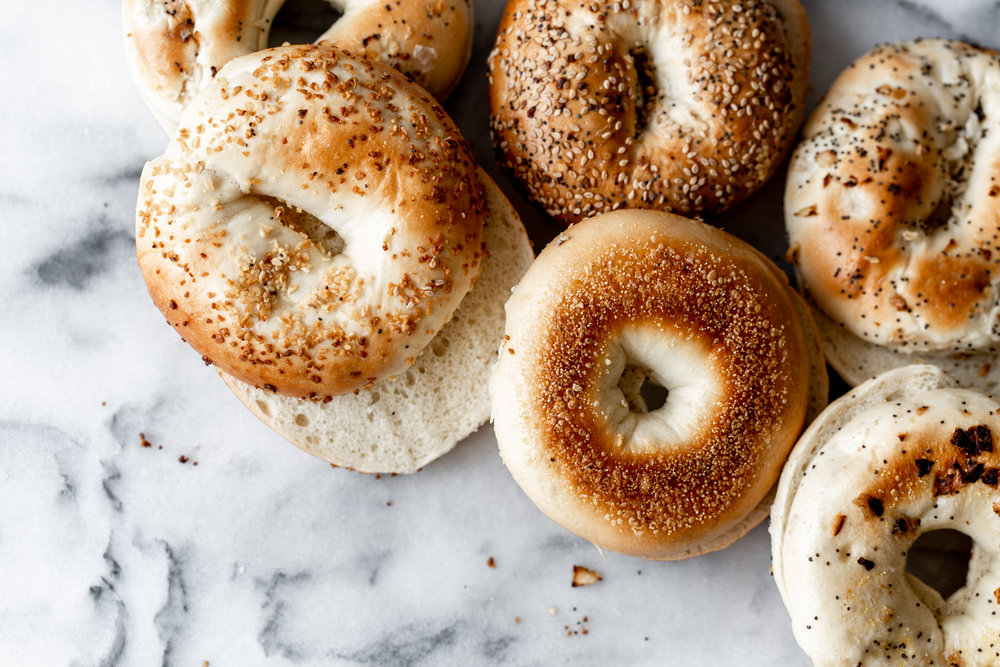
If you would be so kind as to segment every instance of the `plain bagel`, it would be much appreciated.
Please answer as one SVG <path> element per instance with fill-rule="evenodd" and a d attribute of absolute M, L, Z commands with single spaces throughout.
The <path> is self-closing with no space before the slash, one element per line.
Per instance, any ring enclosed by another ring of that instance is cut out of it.
<path fill-rule="evenodd" d="M 172 133 L 185 106 L 231 59 L 266 48 L 271 24 L 285 0 L 122 0 L 126 55 L 132 77 L 151 111 L 166 130 Z M 328 43 L 391 66 L 410 77 L 441 100 L 455 88 L 471 55 L 473 11 L 469 0 L 442 2 L 415 0 L 385 2 L 374 0 L 327 0 L 344 14 L 317 39 L 317 43 Z"/>
<path fill-rule="evenodd" d="M 752 247 L 713 227 L 663 212 L 634 210 L 613 212 L 577 223 L 558 237 L 541 253 L 507 302 L 507 330 L 490 384 L 495 430 L 503 459 L 517 483 L 544 513 L 568 530 L 611 550 L 661 560 L 680 559 L 723 548 L 762 520 L 770 503 L 768 495 L 804 422 L 826 401 L 826 373 L 809 313 L 774 265 Z M 640 389 L 646 379 L 670 392 L 664 405 L 650 411 Z"/>
<path fill-rule="evenodd" d="M 997 487 L 1000 474 L 1000 405 L 995 398 L 957 387 L 952 379 L 934 366 L 914 365 L 894 370 L 862 384 L 830 405 L 798 441 L 782 474 L 771 515 L 773 577 L 789 613 L 797 642 L 818 666 L 911 664 L 981 666 L 1000 664 L 1000 494 Z M 942 529 L 959 530 L 974 539 L 966 584 L 946 598 L 906 571 L 907 553 L 921 534 Z"/>
<path fill-rule="evenodd" d="M 255 386 L 301 398 L 323 398 L 362 388 L 405 370 L 452 315 L 480 273 L 485 202 L 471 151 L 452 121 L 424 90 L 397 72 L 326 45 L 275 48 L 230 61 L 186 110 L 177 134 L 162 156 L 145 165 L 138 200 L 135 239 L 139 264 L 154 302 L 187 342 L 226 373 Z"/>
<path fill-rule="evenodd" d="M 534 257 L 526 232 L 513 208 L 495 183 L 480 169 L 479 176 L 485 187 L 488 211 L 483 237 L 489 254 L 484 261 L 481 276 L 450 319 L 403 374 L 380 381 L 366 391 L 339 395 L 320 402 L 283 396 L 238 381 L 224 374 L 227 385 L 258 418 L 296 446 L 334 464 L 364 472 L 412 473 L 451 450 L 460 441 L 482 425 L 489 417 L 488 377 L 497 355 L 496 343 L 504 330 L 504 302 Z"/>
<path fill-rule="evenodd" d="M 964 383 L 992 389 L 998 385 L 997 355 L 1000 338 L 1000 244 L 1000 58 L 995 52 L 944 39 L 882 45 L 859 59 L 837 79 L 805 127 L 804 139 L 792 157 L 786 190 L 785 215 L 790 244 L 789 257 L 810 300 L 826 315 L 820 319 L 830 362 L 849 382 L 857 383 L 885 369 L 919 360 L 957 373 Z"/>
<path fill-rule="evenodd" d="M 750 194 L 774 173 L 802 120 L 809 66 L 809 30 L 805 14 L 797 0 L 619 0 L 607 3 L 582 3 L 565 0 L 510 0 L 502 17 L 494 49 L 489 57 L 491 128 L 500 163 L 547 213 L 566 223 L 618 208 L 658 208 L 688 215 L 718 213 Z"/>

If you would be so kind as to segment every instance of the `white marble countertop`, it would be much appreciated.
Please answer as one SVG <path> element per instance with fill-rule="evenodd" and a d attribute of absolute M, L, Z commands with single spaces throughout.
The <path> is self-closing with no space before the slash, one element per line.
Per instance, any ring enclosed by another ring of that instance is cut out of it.
<path fill-rule="evenodd" d="M 133 211 L 140 169 L 167 141 L 128 79 L 121 44 L 118 0 L 39 4 L 8 0 L 0 40 L 4 99 L 0 113 L 0 220 L 11 251 L 0 270 L 0 665 L 437 665 L 536 664 L 805 665 L 769 572 L 769 540 L 765 524 L 725 551 L 679 563 L 653 563 L 599 551 L 545 519 L 518 489 L 500 461 L 491 429 L 487 425 L 444 458 L 412 476 L 369 476 L 336 469 L 292 447 L 255 420 L 165 322 L 148 298 L 133 257 Z M 811 107 L 841 69 L 876 42 L 924 36 L 957 37 L 1000 48 L 1000 4 L 994 0 L 813 0 L 806 3 L 814 36 Z M 477 39 L 470 70 L 448 106 L 488 170 L 497 174 L 487 131 L 484 65 L 503 3 L 477 0 Z M 718 223 L 778 258 L 783 248 L 779 178 Z M 557 232 L 501 179 L 540 244 Z M 569 585 L 575 563 L 597 570 L 604 581 L 578 589 Z"/>

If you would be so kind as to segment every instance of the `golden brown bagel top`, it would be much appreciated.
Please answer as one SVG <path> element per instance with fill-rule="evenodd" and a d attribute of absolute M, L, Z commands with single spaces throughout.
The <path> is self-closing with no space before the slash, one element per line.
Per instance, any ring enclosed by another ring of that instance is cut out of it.
<path fill-rule="evenodd" d="M 1000 61 L 995 52 L 944 39 L 883 45 L 866 54 L 840 75 L 808 122 L 789 169 L 784 212 L 791 245 L 789 254 L 807 292 L 825 313 L 863 340 L 903 351 L 931 350 L 963 353 L 987 348 L 1000 340 L 1000 273 L 996 268 L 1000 258 Z"/>
<path fill-rule="evenodd" d="M 230 59 L 266 48 L 272 22 L 285 0 L 122 0 L 126 53 L 132 76 L 150 109 L 168 132 L 173 132 L 183 107 L 203 88 Z M 344 14 L 317 39 L 317 43 L 328 43 L 384 63 L 404 73 L 442 100 L 456 87 L 470 57 L 474 14 L 469 0 L 438 2 L 434 0 L 328 0 Z"/>
<path fill-rule="evenodd" d="M 683 558 L 725 538 L 760 502 L 775 481 L 804 419 L 810 388 L 807 342 L 786 281 L 757 250 L 716 229 L 660 211 L 618 211 L 575 224 L 543 251 L 508 301 L 507 335 L 492 382 L 495 426 L 504 459 L 515 478 L 543 511 L 570 530 L 610 549 L 657 559 Z M 620 387 L 623 370 L 630 365 L 644 366 L 670 392 L 664 407 L 641 415 L 630 409 Z"/>
<path fill-rule="evenodd" d="M 756 189 L 773 174 L 802 118 L 808 69 L 809 39 L 805 15 L 797 0 L 774 1 L 624 0 L 612 3 L 583 3 L 560 0 L 511 0 L 506 7 L 489 61 L 491 124 L 500 162 L 548 213 L 566 223 L 622 207 L 669 209 L 686 215 L 720 212 Z"/>
<path fill-rule="evenodd" d="M 192 346 L 223 370 L 246 383 L 295 396 L 321 398 L 365 386 L 405 369 L 449 318 L 480 273 L 485 206 L 471 150 L 451 120 L 424 90 L 392 69 L 356 58 L 328 45 L 275 48 L 231 61 L 185 111 L 178 134 L 164 155 L 146 165 L 139 193 L 136 236 L 139 264 L 153 298 L 168 320 Z"/>

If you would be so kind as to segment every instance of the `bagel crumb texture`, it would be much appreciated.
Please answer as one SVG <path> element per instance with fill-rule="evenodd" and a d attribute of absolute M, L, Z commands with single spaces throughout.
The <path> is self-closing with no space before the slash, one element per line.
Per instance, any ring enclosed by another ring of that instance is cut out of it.
<path fill-rule="evenodd" d="M 561 0 L 511 0 L 503 14 L 489 62 L 491 126 L 500 163 L 548 214 L 566 223 L 620 208 L 659 208 L 689 215 L 720 212 L 754 191 L 774 172 L 801 120 L 808 66 L 808 27 L 798 2 L 669 0 L 568 3 Z"/>

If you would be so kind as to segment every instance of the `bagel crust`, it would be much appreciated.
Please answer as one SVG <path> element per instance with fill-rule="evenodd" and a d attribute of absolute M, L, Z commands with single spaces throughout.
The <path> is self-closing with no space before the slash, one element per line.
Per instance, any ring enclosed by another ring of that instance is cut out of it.
<path fill-rule="evenodd" d="M 816 343 L 806 338 L 793 292 L 771 263 L 751 247 L 715 228 L 659 211 L 620 211 L 580 222 L 552 242 L 531 267 L 507 303 L 507 332 L 491 382 L 494 422 L 501 453 L 513 476 L 540 509 L 559 524 L 604 548 L 654 559 L 679 559 L 725 547 L 763 518 L 755 510 L 771 488 L 807 414 L 811 395 L 810 354 Z M 644 376 L 669 389 L 665 405 L 650 412 L 638 391 Z"/>
<path fill-rule="evenodd" d="M 150 109 L 168 132 L 173 132 L 183 109 L 229 60 L 266 48 L 271 24 L 285 0 L 122 0 L 126 54 L 132 77 Z M 377 0 L 329 0 L 344 14 L 317 39 L 317 43 L 330 44 L 382 63 L 402 72 L 440 99 L 445 99 L 457 84 L 470 58 L 474 20 L 470 0 L 439 2 L 415 0 L 385 2 Z"/>
<path fill-rule="evenodd" d="M 913 365 L 893 370 L 864 383 L 829 406 L 802 436 L 789 458 L 778 487 L 771 520 L 773 576 L 790 615 L 796 640 L 817 666 L 906 664 L 982 666 L 1000 663 L 1000 618 L 996 612 L 1000 590 L 1000 439 L 1000 402 L 976 391 L 957 388 L 953 380 L 935 366 Z M 961 531 L 974 540 L 965 585 L 946 598 L 906 571 L 907 554 L 920 535 L 946 529 Z"/>
<path fill-rule="evenodd" d="M 323 398 L 368 386 L 406 369 L 451 315 L 477 278 L 484 252 L 481 234 L 486 207 L 470 149 L 451 120 L 427 93 L 394 70 L 353 57 L 333 47 L 320 45 L 272 49 L 231 61 L 189 107 L 166 153 L 145 166 L 139 192 L 136 226 L 137 259 L 153 300 L 186 341 L 223 371 L 248 384 L 300 398 Z"/>
<path fill-rule="evenodd" d="M 805 127 L 803 143 L 796 149 L 789 168 L 785 207 L 792 262 L 809 297 L 833 322 L 864 342 L 902 353 L 902 364 L 908 354 L 974 355 L 1000 343 L 1000 246 L 1000 58 L 995 52 L 948 40 L 925 40 L 880 46 L 858 60 L 837 79 Z"/>
<path fill-rule="evenodd" d="M 665 209 L 687 215 L 718 213 L 752 193 L 774 173 L 802 119 L 808 71 L 809 33 L 804 11 L 796 0 L 721 0 L 622 0 L 611 3 L 581 3 L 562 0 L 510 0 L 501 20 L 494 49 L 489 58 L 491 125 L 499 162 L 550 215 L 567 224 L 603 212 L 626 207 Z"/>

